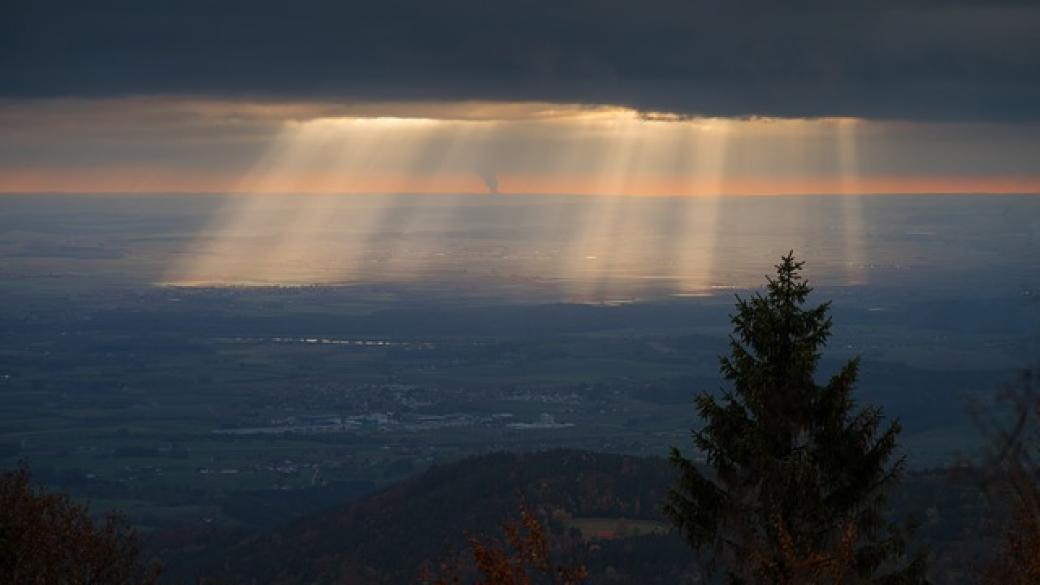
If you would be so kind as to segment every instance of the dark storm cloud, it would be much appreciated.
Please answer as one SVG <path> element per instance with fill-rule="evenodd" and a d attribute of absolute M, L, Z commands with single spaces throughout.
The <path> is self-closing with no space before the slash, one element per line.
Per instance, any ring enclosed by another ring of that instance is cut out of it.
<path fill-rule="evenodd" d="M 0 19 L 0 96 L 15 98 L 173 94 L 349 100 L 535 100 L 626 105 L 642 109 L 707 115 L 846 116 L 915 119 L 1034 120 L 1040 118 L 1040 8 L 1036 2 L 935 2 L 883 0 L 872 2 L 813 2 L 764 0 L 698 1 L 543 0 L 493 1 L 370 0 L 366 2 L 197 2 L 66 2 L 21 0 Z"/>

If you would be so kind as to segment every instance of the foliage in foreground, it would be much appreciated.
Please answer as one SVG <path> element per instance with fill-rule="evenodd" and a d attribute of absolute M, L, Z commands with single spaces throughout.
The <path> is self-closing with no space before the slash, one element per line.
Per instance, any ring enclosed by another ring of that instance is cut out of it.
<path fill-rule="evenodd" d="M 109 515 L 101 524 L 94 524 L 85 507 L 71 501 L 68 496 L 48 493 L 31 485 L 28 471 L 24 468 L 0 474 L 0 583 L 7 585 L 153 585 L 158 582 L 159 568 L 142 562 L 140 551 L 134 531 L 120 515 Z"/>
<path fill-rule="evenodd" d="M 577 585 L 585 580 L 588 571 L 582 564 L 573 566 L 554 564 L 551 558 L 551 546 L 545 528 L 524 502 L 521 507 L 519 520 L 506 522 L 501 526 L 505 540 L 496 540 L 474 537 L 467 537 L 473 568 L 479 576 L 471 580 L 461 577 L 464 569 L 460 558 L 440 563 L 437 574 L 427 566 L 419 579 L 426 585 L 459 585 L 464 582 L 471 582 L 475 585 L 532 585 L 536 584 Z"/>
<path fill-rule="evenodd" d="M 1004 530 L 1002 547 L 983 573 L 984 582 L 996 585 L 1023 585 L 1040 583 L 1040 460 L 1040 391 L 1035 384 L 1036 372 L 1026 370 L 1017 383 L 1008 388 L 1002 396 L 1002 402 L 1011 407 L 1011 421 L 1001 417 L 979 419 L 980 425 L 987 434 L 994 451 L 985 486 L 998 506 L 1007 510 L 1009 517 Z"/>
<path fill-rule="evenodd" d="M 665 512 L 693 547 L 712 560 L 708 567 L 733 584 L 924 583 L 924 554 L 908 558 L 905 553 L 909 529 L 886 520 L 886 495 L 901 475 L 903 460 L 894 459 L 899 426 L 895 421 L 883 427 L 881 410 L 873 407 L 857 408 L 853 396 L 860 361 L 851 359 L 824 386 L 813 380 L 831 328 L 828 303 L 806 308 L 811 288 L 801 275 L 803 265 L 790 253 L 782 258 L 764 293 L 738 299 L 728 357 L 721 358 L 721 373 L 731 386 L 719 398 L 705 392 L 696 397 L 696 408 L 705 425 L 692 433 L 695 448 L 704 455 L 712 473 L 707 474 L 675 448 L 671 458 L 681 475 L 670 491 Z"/>

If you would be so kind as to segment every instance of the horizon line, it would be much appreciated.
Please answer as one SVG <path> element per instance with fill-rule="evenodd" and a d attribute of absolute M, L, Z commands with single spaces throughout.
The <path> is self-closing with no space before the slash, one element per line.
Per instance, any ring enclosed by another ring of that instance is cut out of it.
<path fill-rule="evenodd" d="M 106 191 L 98 190 L 76 191 L 11 191 L 0 189 L 0 197 L 57 196 L 170 196 L 205 197 L 339 197 L 430 196 L 436 197 L 457 196 L 481 197 L 495 199 L 518 197 L 590 197 L 674 199 L 772 198 L 787 197 L 901 197 L 926 196 L 971 197 L 1018 196 L 1025 197 L 1040 196 L 1040 191 L 1011 190 L 1003 191 L 888 191 L 843 193 L 822 191 L 794 192 L 762 192 L 711 194 L 675 194 L 649 193 L 645 194 L 566 192 L 525 192 L 449 191 L 408 191 L 396 192 L 324 191 L 278 192 L 186 190 L 160 191 Z"/>

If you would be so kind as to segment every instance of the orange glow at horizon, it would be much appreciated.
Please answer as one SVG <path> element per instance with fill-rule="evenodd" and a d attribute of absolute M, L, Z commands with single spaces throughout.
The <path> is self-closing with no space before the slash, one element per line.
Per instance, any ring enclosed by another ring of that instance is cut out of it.
<path fill-rule="evenodd" d="M 374 194 L 487 194 L 488 188 L 474 173 L 400 174 L 343 174 L 314 172 L 279 180 L 265 179 L 264 184 L 243 190 L 240 177 L 193 170 L 130 167 L 68 170 L 0 170 L 0 194 L 80 193 L 85 194 L 123 193 L 154 194 L 286 194 L 297 195 Z M 631 177 L 618 189 L 604 189 L 604 181 L 597 176 L 504 173 L 499 175 L 499 193 L 503 195 L 571 195 L 696 196 L 934 194 L 1040 194 L 1040 176 L 921 176 L 859 177 L 853 186 L 844 177 L 781 177 L 665 178 Z"/>
<path fill-rule="evenodd" d="M 1040 174 L 1030 145 L 1040 142 L 1025 129 L 834 118 L 802 119 L 688 117 L 640 112 L 620 107 L 530 103 L 302 104 L 245 104 L 171 101 L 54 102 L 39 110 L 0 107 L 0 153 L 13 153 L 0 163 L 0 193 L 237 194 L 220 203 L 203 229 L 165 273 L 162 282 L 178 284 L 248 284 L 337 282 L 416 279 L 459 253 L 459 223 L 504 213 L 485 228 L 510 230 L 510 211 L 524 215 L 539 242 L 526 252 L 494 247 L 504 270 L 541 275 L 580 299 L 623 299 L 632 282 L 666 279 L 681 294 L 708 294 L 718 286 L 741 285 L 721 259 L 734 218 L 724 199 L 751 196 L 833 195 L 840 209 L 830 244 L 841 252 L 845 282 L 857 286 L 870 278 L 862 195 L 1040 194 Z M 815 201 L 797 197 L 781 205 L 788 211 L 785 246 L 804 249 Z M 521 195 L 543 198 L 513 206 Z M 588 196 L 581 203 L 565 199 L 567 195 Z M 468 211 L 473 203 L 483 210 L 477 217 Z"/>
<path fill-rule="evenodd" d="M 0 193 L 100 193 L 405 194 L 462 193 L 689 196 L 835 194 L 1040 193 L 1040 174 L 1028 164 L 989 168 L 961 164 L 985 154 L 972 142 L 952 146 L 935 139 L 900 147 L 916 130 L 905 124 L 867 121 L 853 118 L 777 119 L 690 118 L 639 112 L 621 107 L 566 104 L 468 102 L 365 105 L 235 104 L 203 101 L 110 100 L 96 103 L 56 102 L 43 109 L 40 140 L 83 145 L 54 160 L 45 157 L 28 164 L 0 164 Z M 255 148 L 251 157 L 225 162 L 194 149 L 192 144 L 222 144 L 220 140 L 245 140 Z M 156 155 L 138 156 L 137 143 L 154 123 L 157 130 L 172 132 L 180 119 L 194 130 L 175 133 Z M 27 145 L 32 144 L 32 112 L 9 107 L 0 118 L 0 129 L 11 126 Z M 225 136 L 229 128 L 250 128 L 260 133 Z M 126 111 L 129 126 L 120 127 L 120 112 Z M 171 146 L 184 157 L 165 156 Z M 908 147 L 912 158 L 899 154 Z M 95 154 L 112 147 L 112 154 Z"/>

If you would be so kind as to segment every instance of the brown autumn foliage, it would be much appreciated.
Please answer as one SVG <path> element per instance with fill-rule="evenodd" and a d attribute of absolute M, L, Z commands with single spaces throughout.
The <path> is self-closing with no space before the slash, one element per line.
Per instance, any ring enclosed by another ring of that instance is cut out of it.
<path fill-rule="evenodd" d="M 93 522 L 84 506 L 74 503 L 66 495 L 49 493 L 32 485 L 27 468 L 22 468 L 0 474 L 0 583 L 7 585 L 152 585 L 158 582 L 158 566 L 143 563 L 134 531 L 122 517 L 110 514 L 101 524 Z"/>
<path fill-rule="evenodd" d="M 1023 585 L 1040 583 L 1040 524 L 1037 519 L 1036 510 L 1028 510 L 1020 508 L 1013 514 L 1005 531 L 1003 548 L 998 558 L 986 571 L 986 582 L 1002 585 Z"/>
<path fill-rule="evenodd" d="M 1010 405 L 1013 416 L 1008 424 L 1007 418 L 993 417 L 979 417 L 980 425 L 989 437 L 995 452 L 985 482 L 986 488 L 999 505 L 1009 511 L 1009 517 L 1003 533 L 1003 543 L 995 558 L 983 571 L 983 581 L 997 585 L 1020 585 L 1040 583 L 1040 463 L 1037 458 L 1040 453 L 1040 392 L 1036 385 L 1036 371 L 1025 371 L 1017 383 L 1009 387 L 1002 396 L 1003 402 Z"/>
<path fill-rule="evenodd" d="M 566 566 L 553 563 L 551 559 L 551 545 L 545 529 L 526 504 L 521 503 L 520 520 L 506 522 L 501 526 L 505 540 L 496 540 L 469 536 L 467 540 L 474 568 L 478 575 L 475 579 L 464 581 L 476 585 L 533 585 L 537 584 L 576 585 L 583 582 L 587 576 L 587 569 L 582 565 Z M 463 584 L 461 559 L 455 558 L 440 563 L 436 573 L 427 566 L 419 578 L 424 585 L 459 585 Z"/>

